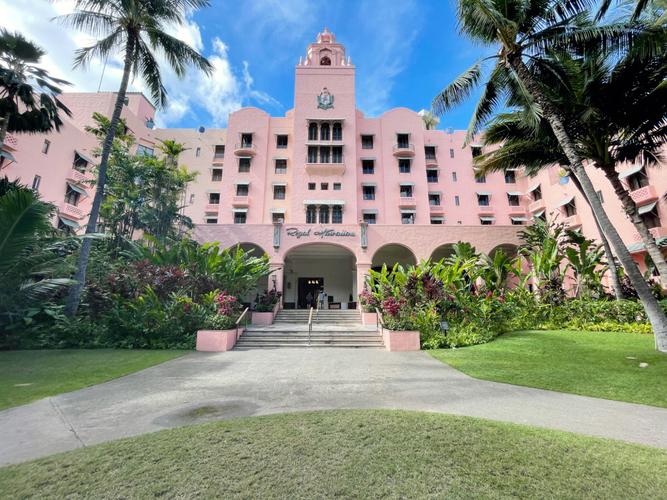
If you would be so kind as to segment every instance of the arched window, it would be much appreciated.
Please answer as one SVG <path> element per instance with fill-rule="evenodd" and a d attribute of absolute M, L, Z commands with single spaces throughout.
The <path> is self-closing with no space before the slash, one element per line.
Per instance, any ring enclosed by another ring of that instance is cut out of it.
<path fill-rule="evenodd" d="M 337 122 L 333 124 L 333 132 L 332 136 L 334 141 L 338 141 L 342 140 L 342 126 L 340 122 Z"/>
<path fill-rule="evenodd" d="M 311 224 L 313 224 L 317 222 L 317 218 L 316 207 L 313 205 L 308 205 L 306 212 L 306 223 Z"/>
<path fill-rule="evenodd" d="M 309 124 L 308 133 L 308 140 L 314 141 L 317 140 L 318 130 L 317 125 L 314 121 Z"/>
<path fill-rule="evenodd" d="M 330 140 L 330 127 L 328 123 L 322 123 L 320 129 L 320 140 L 326 141 Z"/>
<path fill-rule="evenodd" d="M 322 225 L 323 224 L 329 223 L 329 206 L 327 205 L 322 205 L 321 207 L 320 205 L 319 216 L 319 221 Z"/>
<path fill-rule="evenodd" d="M 323 56 L 320 61 L 320 65 L 325 66 L 330 66 L 331 64 L 331 59 L 327 56 Z"/>
<path fill-rule="evenodd" d="M 342 207 L 339 205 L 334 205 L 332 211 L 332 223 L 335 224 L 342 224 L 343 220 L 342 219 Z"/>

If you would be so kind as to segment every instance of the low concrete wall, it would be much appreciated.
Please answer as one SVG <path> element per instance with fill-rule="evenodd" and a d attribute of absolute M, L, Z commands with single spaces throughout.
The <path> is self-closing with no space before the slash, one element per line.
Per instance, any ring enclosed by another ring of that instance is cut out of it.
<path fill-rule="evenodd" d="M 376 325 L 377 323 L 377 314 L 374 312 L 365 312 L 362 310 L 361 314 L 362 324 L 367 325 Z"/>
<path fill-rule="evenodd" d="M 385 329 L 383 332 L 383 340 L 386 350 L 394 352 L 401 351 L 416 351 L 420 350 L 420 335 L 419 331 L 394 331 Z"/>
<path fill-rule="evenodd" d="M 197 332 L 196 345 L 196 350 L 206 352 L 224 352 L 232 349 L 237 341 L 237 333 L 236 328 L 232 330 L 201 330 Z"/>

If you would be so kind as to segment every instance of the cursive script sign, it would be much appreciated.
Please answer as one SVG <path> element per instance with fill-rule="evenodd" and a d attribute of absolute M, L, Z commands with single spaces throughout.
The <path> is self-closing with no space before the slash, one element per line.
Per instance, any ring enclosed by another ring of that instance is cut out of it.
<path fill-rule="evenodd" d="M 322 228 L 313 230 L 313 228 L 303 229 L 293 228 L 286 228 L 286 232 L 287 236 L 294 237 L 298 239 L 314 237 L 322 239 L 327 238 L 350 237 L 356 237 L 355 233 L 350 231 L 338 230 L 330 228 Z"/>

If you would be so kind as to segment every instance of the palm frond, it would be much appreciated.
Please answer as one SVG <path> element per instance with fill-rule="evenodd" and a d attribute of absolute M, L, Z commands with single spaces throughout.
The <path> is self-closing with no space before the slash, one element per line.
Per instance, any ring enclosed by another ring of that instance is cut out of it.
<path fill-rule="evenodd" d="M 482 72 L 481 62 L 478 61 L 465 71 L 451 83 L 440 92 L 432 101 L 432 111 L 437 116 L 441 116 L 454 107 L 468 98 L 473 90 L 479 82 Z"/>

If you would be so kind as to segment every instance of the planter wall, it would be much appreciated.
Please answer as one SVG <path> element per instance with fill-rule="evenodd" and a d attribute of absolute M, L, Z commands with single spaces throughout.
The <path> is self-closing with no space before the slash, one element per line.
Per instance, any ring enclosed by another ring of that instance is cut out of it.
<path fill-rule="evenodd" d="M 280 301 L 274 307 L 273 311 L 265 312 L 259 312 L 253 311 L 251 318 L 251 323 L 255 325 L 262 325 L 264 326 L 272 324 L 280 308 Z"/>
<path fill-rule="evenodd" d="M 206 352 L 224 352 L 232 349 L 237 341 L 237 335 L 236 328 L 232 330 L 201 330 L 197 332 L 196 345 L 196 350 Z M 242 333 L 242 329 L 239 334 Z"/>
<path fill-rule="evenodd" d="M 377 313 L 373 312 L 366 312 L 362 311 L 361 314 L 362 324 L 367 325 L 376 325 L 377 323 Z"/>
<path fill-rule="evenodd" d="M 383 340 L 386 350 L 394 352 L 401 351 L 416 351 L 420 350 L 420 331 L 394 331 L 383 329 Z"/>

